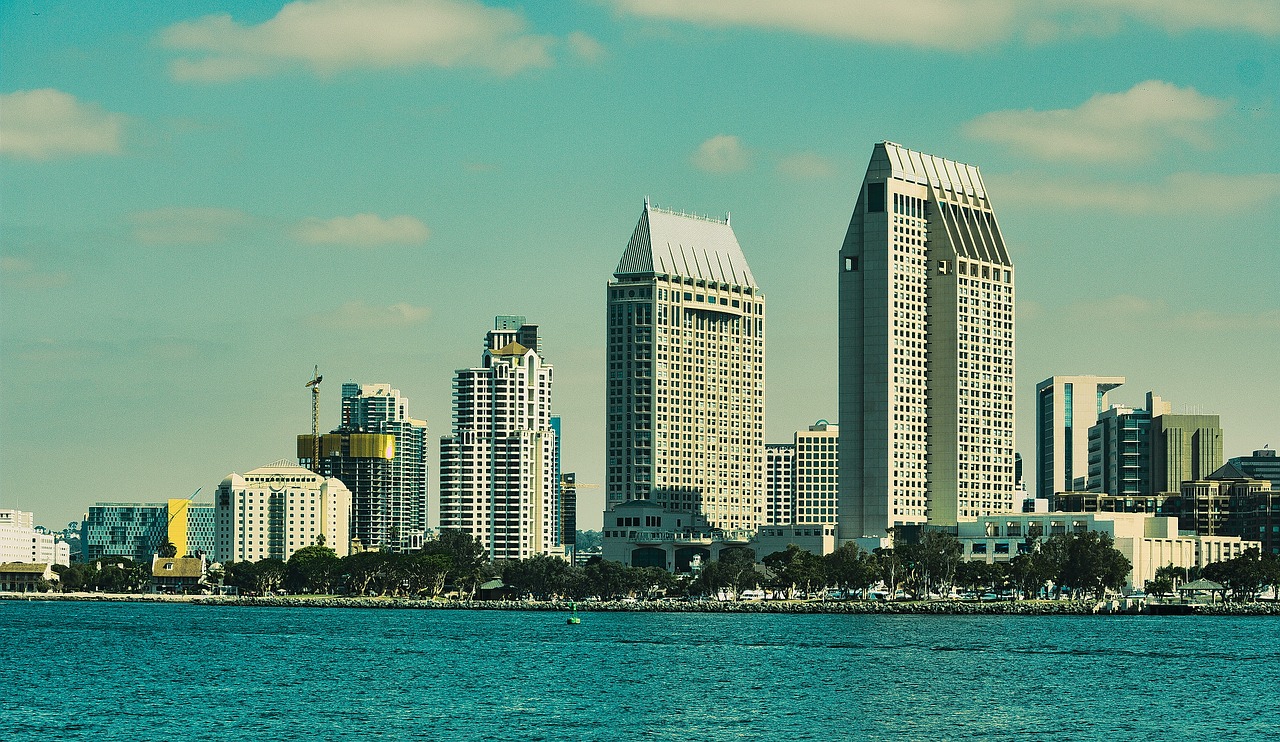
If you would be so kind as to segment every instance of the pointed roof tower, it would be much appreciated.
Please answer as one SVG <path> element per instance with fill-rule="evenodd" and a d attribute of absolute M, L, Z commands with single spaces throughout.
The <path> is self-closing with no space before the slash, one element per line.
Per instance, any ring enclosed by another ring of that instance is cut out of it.
<path fill-rule="evenodd" d="M 681 213 L 652 206 L 646 197 L 642 215 L 615 272 L 617 278 L 651 274 L 671 275 L 758 288 L 727 217 L 723 220 Z"/>

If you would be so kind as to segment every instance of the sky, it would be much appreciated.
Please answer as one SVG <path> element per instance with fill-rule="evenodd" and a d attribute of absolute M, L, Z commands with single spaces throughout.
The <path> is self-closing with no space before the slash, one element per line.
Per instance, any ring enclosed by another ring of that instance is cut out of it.
<path fill-rule="evenodd" d="M 768 301 L 766 440 L 782 442 L 818 419 L 836 420 L 836 258 L 874 142 L 885 140 L 980 167 L 1016 268 L 1017 446 L 1030 463 L 1034 384 L 1054 374 L 1126 375 L 1111 401 L 1139 405 L 1150 389 L 1181 410 L 1220 414 L 1227 458 L 1280 442 L 1276 371 L 1280 366 L 1280 100 L 1280 5 L 1272 0 L 921 0 L 909 3 L 862 0 L 571 0 L 530 3 L 465 0 L 312 0 L 304 2 L 56 2 L 0 1 L 0 507 L 35 511 L 37 522 L 59 529 L 99 501 L 208 500 L 223 477 L 296 455 L 295 435 L 311 430 L 309 380 L 316 364 L 322 373 L 321 428 L 337 426 L 341 382 L 387 383 L 402 391 L 434 441 L 449 433 L 453 370 L 477 365 L 495 314 L 522 314 L 542 328 L 545 358 L 557 368 L 554 407 L 563 419 L 563 465 L 583 482 L 603 482 L 605 290 L 644 204 L 731 218 L 739 242 Z M 600 527 L 603 490 L 582 492 L 579 527 Z"/>

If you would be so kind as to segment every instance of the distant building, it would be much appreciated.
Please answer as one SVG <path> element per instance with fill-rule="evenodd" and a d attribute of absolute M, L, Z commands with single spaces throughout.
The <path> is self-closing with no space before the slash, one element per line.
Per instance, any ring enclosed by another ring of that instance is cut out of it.
<path fill-rule="evenodd" d="M 765 520 L 764 406 L 765 402 L 765 299 L 750 269 L 729 220 L 700 217 L 651 206 L 646 199 L 639 221 L 607 287 L 606 448 L 606 507 L 612 509 L 634 501 L 650 502 L 665 511 L 703 518 L 713 527 L 729 530 L 754 529 Z"/>
<path fill-rule="evenodd" d="M 560 474 L 560 507 L 561 541 L 564 547 L 566 557 L 571 563 L 575 561 L 577 550 L 577 490 L 576 473 L 569 472 Z"/>
<path fill-rule="evenodd" d="M 989 515 L 961 522 L 957 529 L 966 561 L 1009 562 L 1018 554 L 1030 552 L 1036 539 L 1071 533 L 1102 532 L 1113 538 L 1115 548 L 1129 560 L 1132 567 L 1127 579 L 1128 587 L 1139 588 L 1155 577 L 1155 570 L 1162 566 L 1197 567 L 1238 557 L 1251 547 L 1259 547 L 1258 542 L 1243 540 L 1236 536 L 1181 536 L 1177 518 L 1156 516 L 1142 513 L 1097 513 L 1074 514 L 1061 513 L 1039 514 L 1006 513 Z"/>
<path fill-rule="evenodd" d="M 667 509 L 652 500 L 631 500 L 606 509 L 601 537 L 603 559 L 637 567 L 658 567 L 678 574 L 690 572 L 693 566 L 719 559 L 722 552 L 730 548 L 751 548 L 757 529 L 720 529 L 714 527 L 700 514 Z"/>
<path fill-rule="evenodd" d="M 836 547 L 836 523 L 814 523 L 812 524 L 778 525 L 762 526 L 748 546 L 754 550 L 758 562 L 771 554 L 784 551 L 792 545 L 820 556 L 832 553 Z"/>
<path fill-rule="evenodd" d="M 888 141 L 875 144 L 839 256 L 839 359 L 840 491 L 838 521 L 841 542 L 884 537 L 889 528 L 929 524 L 954 527 L 958 519 L 1014 509 L 1014 295 L 1015 271 L 978 167 L 918 152 Z"/>
<path fill-rule="evenodd" d="M 837 515 L 839 427 L 824 420 L 820 420 L 805 431 L 796 431 L 794 440 L 795 456 L 794 473 L 795 483 L 795 515 L 792 523 L 796 525 L 835 524 Z"/>
<path fill-rule="evenodd" d="M 0 562 L 0 592 L 29 592 L 36 591 L 58 580 L 57 574 L 52 571 L 50 563 L 10 563 Z"/>
<path fill-rule="evenodd" d="M 217 536 L 215 548 L 216 560 L 223 563 L 260 560 L 270 558 L 287 561 L 298 549 L 319 544 L 332 548 L 339 558 L 350 554 L 351 491 L 339 479 L 325 477 L 284 459 L 242 474 L 232 473 L 222 481 L 215 496 Z"/>
<path fill-rule="evenodd" d="M 1273 489 L 1280 490 L 1280 459 L 1276 455 L 1276 451 L 1265 447 L 1262 449 L 1254 450 L 1251 456 L 1234 457 L 1228 460 L 1229 464 L 1244 477 L 1270 481 Z"/>
<path fill-rule="evenodd" d="M 1089 429 L 1097 423 L 1101 414 L 1108 409 L 1108 393 L 1125 382 L 1125 376 L 1053 376 L 1036 385 L 1035 433 L 1036 439 L 1035 484 L 1037 497 L 1046 498 L 1056 492 L 1084 489 L 1075 481 L 1087 479 L 1089 469 Z"/>
<path fill-rule="evenodd" d="M 207 576 L 208 562 L 206 556 L 166 558 L 155 555 L 151 564 L 151 585 L 154 590 L 160 592 L 183 594 L 199 591 Z"/>
<path fill-rule="evenodd" d="M 70 565 L 70 546 L 57 535 L 44 532 L 34 526 L 34 516 L 31 512 L 15 510 L 0 510 L 0 563 L 22 563 L 33 564 L 37 563 L 65 565 Z"/>
<path fill-rule="evenodd" d="M 1202 414 L 1153 414 L 1151 433 L 1152 449 L 1151 462 L 1155 492 L 1178 492 L 1182 482 L 1204 479 L 1223 465 L 1223 438 L 1218 415 Z"/>
<path fill-rule="evenodd" d="M 388 384 L 360 384 L 346 381 L 342 386 L 341 426 L 321 438 L 319 466 L 311 465 L 316 447 L 311 435 L 298 435 L 298 457 L 300 465 L 341 480 L 352 492 L 352 537 L 361 549 L 404 552 L 422 547 L 427 527 L 427 424 L 409 416 L 407 398 Z"/>
<path fill-rule="evenodd" d="M 1138 410 L 1121 406 L 1114 406 L 1097 415 L 1097 421 L 1088 430 L 1088 474 L 1087 491 L 1123 497 L 1137 497 L 1150 496 L 1156 492 L 1152 479 L 1151 462 L 1151 414 L 1149 410 Z"/>
<path fill-rule="evenodd" d="M 494 330 L 487 333 L 481 366 L 456 370 L 453 387 L 453 433 L 440 441 L 440 528 L 459 530 L 475 536 L 491 559 L 522 559 L 541 554 L 562 554 L 559 492 L 561 486 L 555 475 L 555 433 L 551 426 L 553 368 L 540 356 L 537 326 L 524 323 L 522 317 L 497 317 Z"/>
<path fill-rule="evenodd" d="M 214 553 L 214 504 L 175 498 L 163 503 L 147 503 L 99 502 L 89 508 L 81 529 L 82 559 L 87 562 L 110 556 L 121 556 L 143 565 L 147 564 L 166 542 L 173 543 L 179 556 Z"/>
<path fill-rule="evenodd" d="M 765 510 L 763 524 L 768 525 L 783 525 L 795 522 L 795 467 L 796 447 L 794 443 L 765 444 Z"/>

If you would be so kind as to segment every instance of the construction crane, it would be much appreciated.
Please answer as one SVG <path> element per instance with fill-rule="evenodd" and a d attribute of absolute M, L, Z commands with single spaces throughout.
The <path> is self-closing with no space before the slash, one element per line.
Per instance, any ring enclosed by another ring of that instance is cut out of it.
<path fill-rule="evenodd" d="M 313 453 L 311 463 L 312 472 L 319 473 L 320 442 L 319 431 L 319 408 L 320 386 L 322 378 L 318 371 L 318 364 L 314 370 L 312 379 L 306 383 L 305 387 L 311 388 L 312 393 Z"/>

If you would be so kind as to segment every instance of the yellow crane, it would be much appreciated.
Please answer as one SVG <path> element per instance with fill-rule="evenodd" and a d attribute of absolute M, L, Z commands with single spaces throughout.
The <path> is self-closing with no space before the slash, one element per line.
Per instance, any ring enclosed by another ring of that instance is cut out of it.
<path fill-rule="evenodd" d="M 318 365 L 316 365 L 313 374 L 313 378 L 304 385 L 312 390 L 313 454 L 311 465 L 311 470 L 319 474 L 320 439 L 319 434 L 319 406 L 320 386 L 322 378 L 318 371 Z"/>

